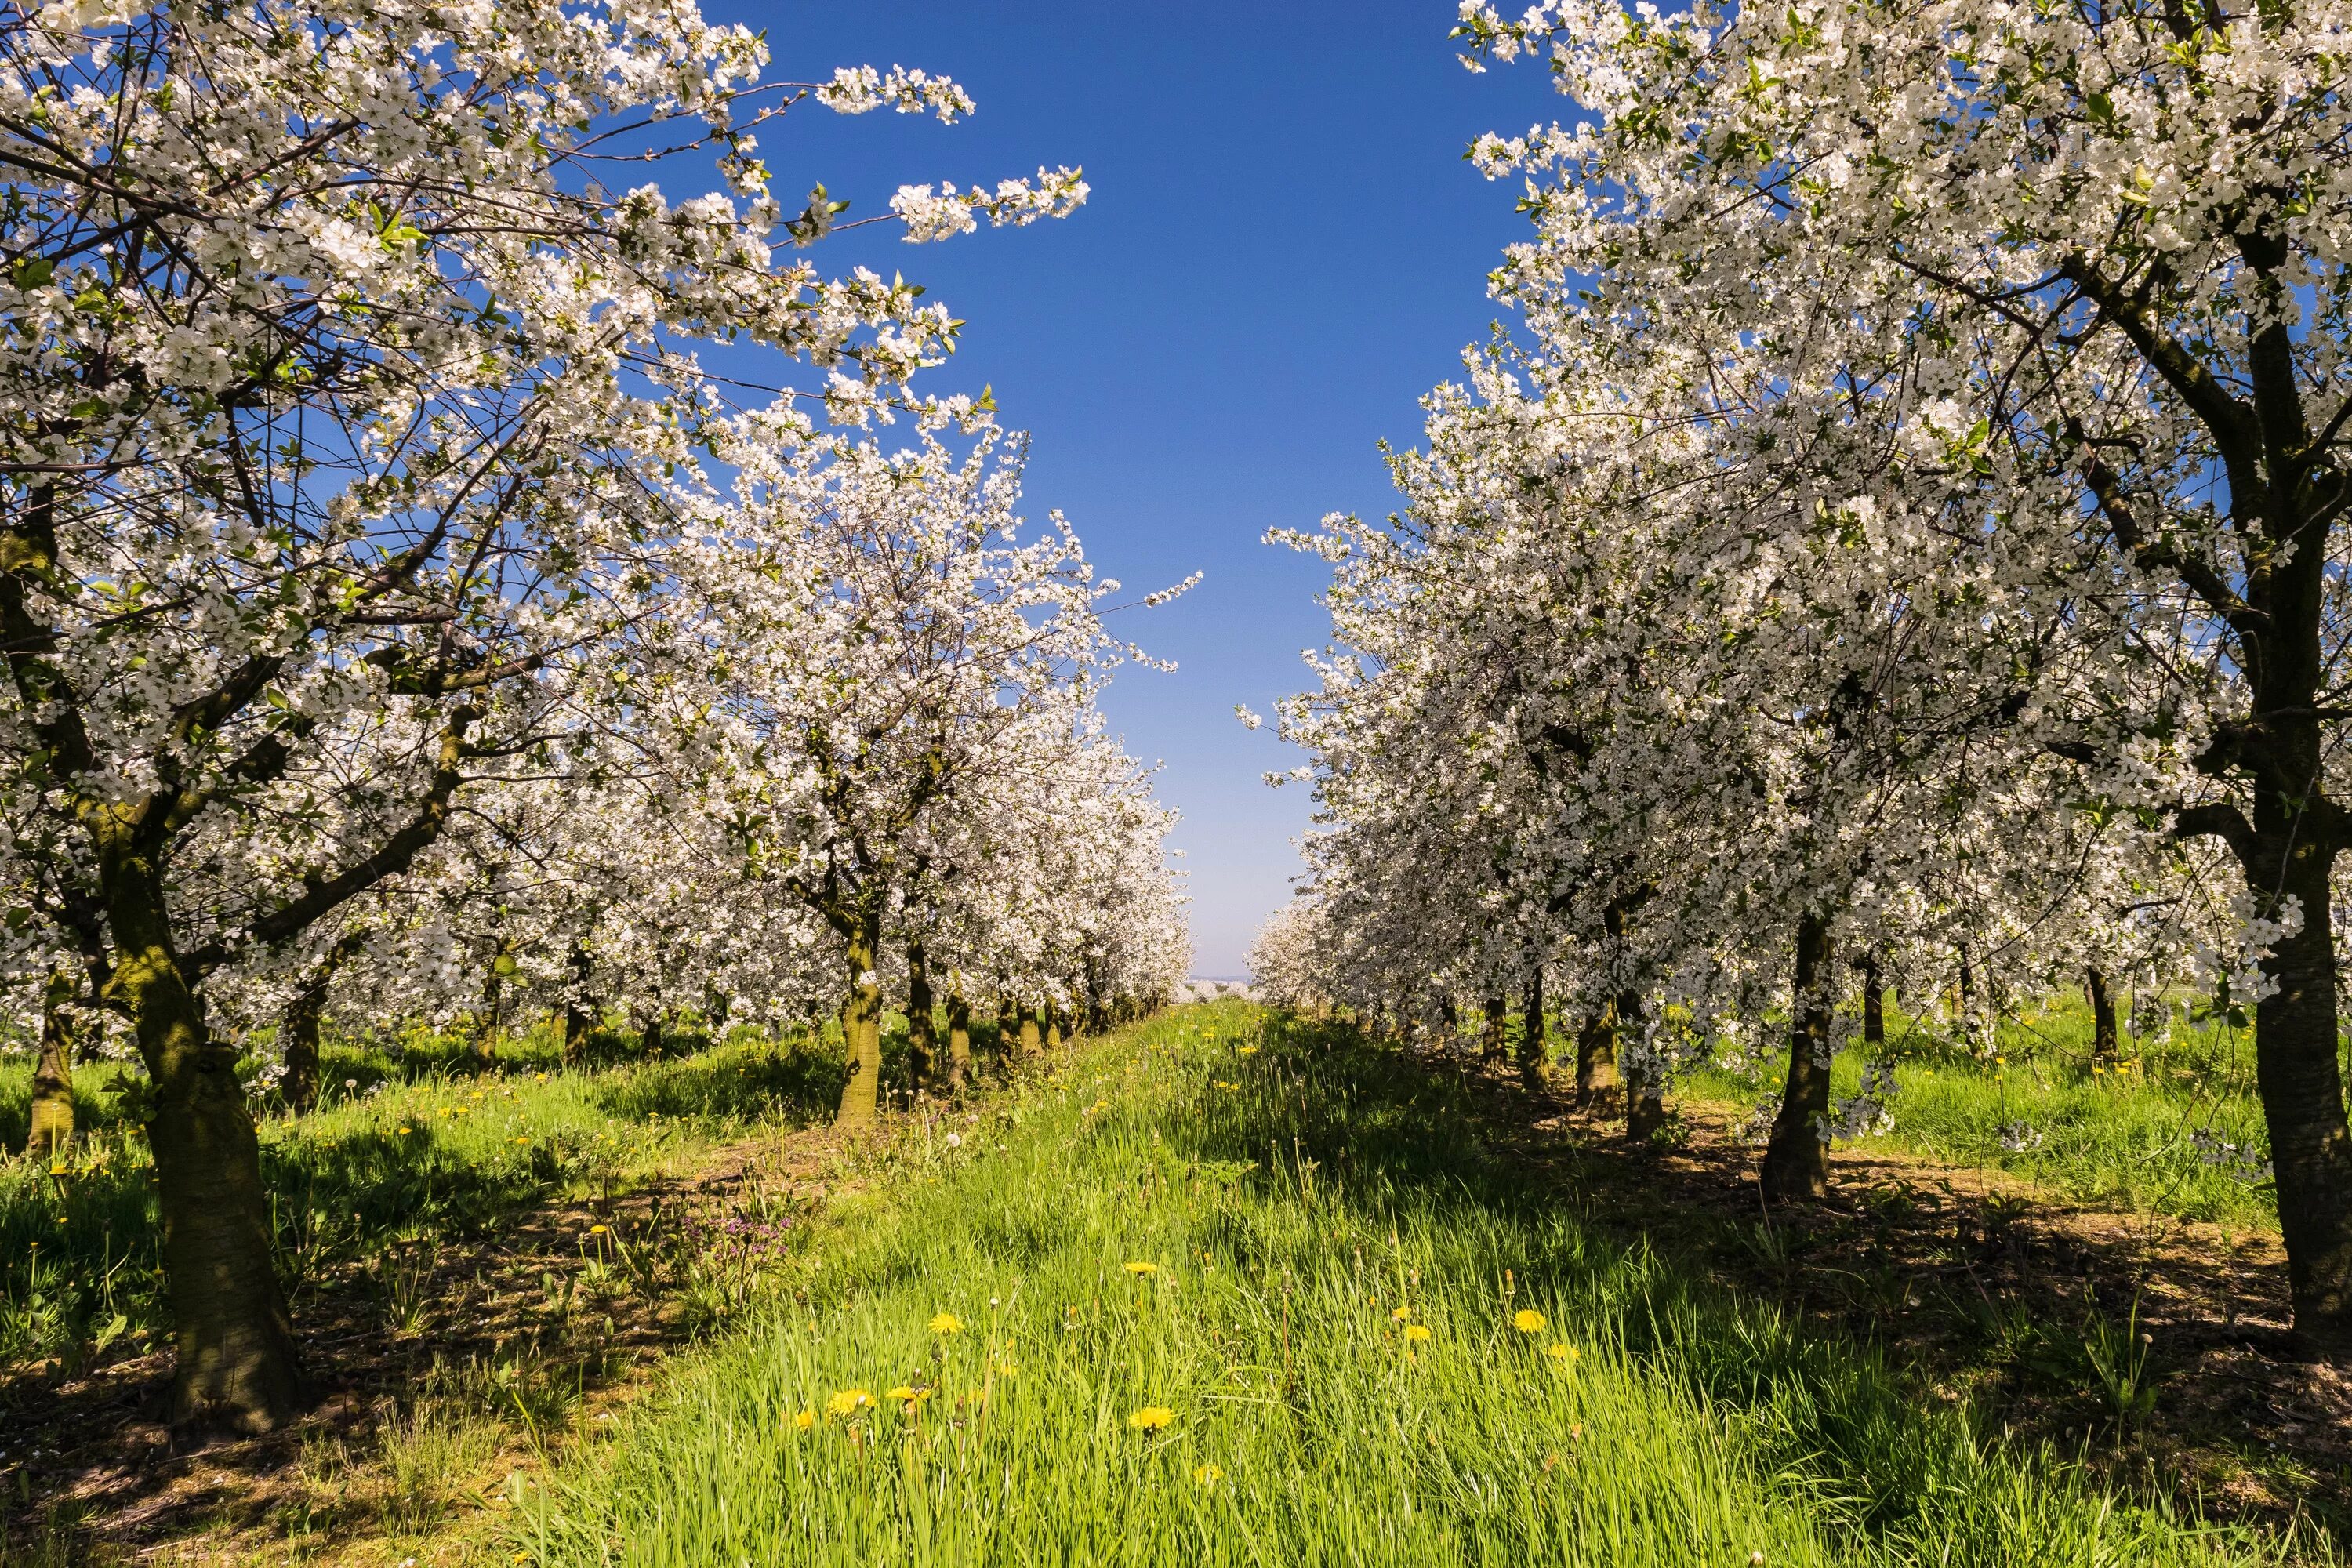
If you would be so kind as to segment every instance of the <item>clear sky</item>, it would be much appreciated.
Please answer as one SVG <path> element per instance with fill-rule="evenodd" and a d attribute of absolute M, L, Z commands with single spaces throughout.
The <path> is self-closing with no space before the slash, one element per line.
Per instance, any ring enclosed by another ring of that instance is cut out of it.
<path fill-rule="evenodd" d="M 1488 331 L 1485 275 L 1523 227 L 1513 184 L 1485 182 L 1461 156 L 1480 131 L 1520 132 L 1559 108 L 1538 65 L 1471 75 L 1448 47 L 1451 0 L 1076 5 L 1055 0 L 875 0 L 826 7 L 706 0 L 707 16 L 767 28 L 778 76 L 821 80 L 838 64 L 905 65 L 954 77 L 978 100 L 978 114 L 953 128 L 884 111 L 846 119 L 807 109 L 762 134 L 762 149 L 788 205 L 815 182 L 870 216 L 901 183 L 986 182 L 1066 163 L 1084 166 L 1091 200 L 1067 221 L 910 247 L 879 228 L 826 242 L 825 263 L 900 269 L 968 321 L 959 355 L 927 382 L 941 393 L 992 386 L 1006 422 L 1034 433 L 1024 510 L 1066 512 L 1101 570 L 1139 593 L 1203 571 L 1204 582 L 1175 605 L 1128 613 L 1118 630 L 1180 668 L 1122 672 L 1104 705 L 1134 753 L 1163 763 L 1159 794 L 1184 815 L 1174 840 L 1190 875 L 1198 974 L 1240 975 L 1252 932 L 1287 897 L 1312 803 L 1302 789 L 1268 790 L 1261 775 L 1299 760 L 1266 731 L 1245 731 L 1232 714 L 1236 702 L 1264 712 L 1307 679 L 1298 654 L 1327 640 L 1319 563 L 1258 542 L 1269 526 L 1308 526 L 1327 511 L 1392 509 L 1376 441 L 1416 442 L 1421 394 L 1460 374 L 1460 349 Z"/>

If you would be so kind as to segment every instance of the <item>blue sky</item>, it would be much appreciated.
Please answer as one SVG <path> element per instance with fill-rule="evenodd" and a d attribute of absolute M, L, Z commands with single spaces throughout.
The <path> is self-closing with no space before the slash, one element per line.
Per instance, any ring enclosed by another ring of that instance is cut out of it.
<path fill-rule="evenodd" d="M 1524 228 L 1512 184 L 1485 182 L 1460 156 L 1482 130 L 1520 131 L 1560 109 L 1539 66 L 1468 74 L 1448 48 L 1449 0 L 1094 5 L 898 0 L 807 8 L 705 0 L 707 16 L 767 28 L 778 76 L 820 80 L 839 64 L 905 65 L 954 77 L 979 101 L 978 114 L 953 128 L 885 112 L 844 119 L 807 110 L 762 133 L 762 150 L 788 202 L 820 181 L 858 217 L 882 211 L 900 183 L 987 182 L 1064 163 L 1083 165 L 1093 195 L 1070 220 L 915 247 L 877 228 L 827 241 L 825 263 L 900 269 L 968 321 L 960 353 L 928 382 L 942 393 L 992 385 L 1006 422 L 1034 433 L 1025 511 L 1066 510 L 1100 568 L 1139 592 L 1204 572 L 1202 584 L 1172 606 L 1125 615 L 1119 631 L 1180 668 L 1123 672 L 1104 705 L 1137 755 L 1164 763 L 1159 792 L 1184 815 L 1174 841 L 1191 875 L 1197 973 L 1237 975 L 1256 924 L 1286 899 L 1312 803 L 1302 789 L 1268 790 L 1261 774 L 1299 760 L 1266 731 L 1245 731 L 1232 715 L 1237 702 L 1263 711 L 1307 679 L 1298 653 L 1327 640 L 1318 563 L 1258 542 L 1269 526 L 1307 526 L 1328 510 L 1386 513 L 1392 502 L 1375 441 L 1415 442 L 1423 392 L 1460 374 L 1459 351 L 1488 331 L 1485 274 Z"/>

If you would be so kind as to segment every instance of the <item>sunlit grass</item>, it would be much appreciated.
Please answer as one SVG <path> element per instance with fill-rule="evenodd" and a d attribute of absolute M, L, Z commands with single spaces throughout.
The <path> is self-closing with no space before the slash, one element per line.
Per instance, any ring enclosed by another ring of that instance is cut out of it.
<path fill-rule="evenodd" d="M 1714 1286 L 1531 1198 L 1508 1166 L 1483 1154 L 1470 1108 L 1453 1087 L 1336 1030 L 1312 1030 L 1231 1005 L 1192 1010 L 1080 1047 L 1048 1082 L 928 1152 L 929 1170 L 843 1201 L 833 1225 L 804 1231 L 786 1296 L 742 1332 L 680 1360 L 603 1444 L 574 1454 L 521 1510 L 513 1546 L 534 1562 L 659 1565 L 749 1563 L 2189 1563 L 2279 1561 L 2256 1534 L 2202 1530 L 2155 1502 L 2107 1495 L 2055 1455 L 2011 1449 L 1958 1407 L 1927 1405 L 1869 1349 Z"/>
<path fill-rule="evenodd" d="M 1893 1128 L 1862 1142 L 1918 1153 L 1958 1167 L 2002 1171 L 2040 1184 L 2054 1196 L 2252 1228 L 2277 1225 L 2273 1192 L 2259 1170 L 2268 1148 L 2254 1082 L 2252 1032 L 2222 1023 L 2178 1021 L 2166 1032 L 2140 1039 L 2125 1033 L 2116 1068 L 2094 1059 L 2090 1012 L 2079 1000 L 2061 997 L 2000 1024 L 1991 1051 L 1960 1049 L 1941 1020 L 1889 1015 L 1886 1056 L 1898 1067 Z M 1774 1041 L 1747 1073 L 1710 1066 L 1678 1086 L 1686 1093 L 1746 1108 L 1773 1100 L 1785 1065 L 1785 1045 Z M 1832 1068 L 1833 1096 L 1853 1095 L 1866 1053 L 1858 1038 Z M 2236 1145 L 2238 1155 L 2223 1156 L 2216 1142 Z"/>
<path fill-rule="evenodd" d="M 612 1062 L 570 1071 L 546 1039 L 525 1035 L 506 1044 L 491 1071 L 473 1071 L 456 1046 L 393 1052 L 347 1046 L 327 1051 L 323 1106 L 307 1118 L 265 1115 L 258 1129 L 280 1268 L 298 1298 L 308 1284 L 403 1243 L 476 1237 L 532 1205 L 622 1189 L 654 1173 L 685 1168 L 713 1144 L 824 1116 L 837 1095 L 840 1068 L 830 1047 L 740 1032 L 730 1040 L 682 1058 Z M 158 1221 L 150 1154 L 110 1069 L 87 1064 L 77 1072 L 81 1136 L 58 1171 L 20 1158 L 0 1163 L 0 1363 L 61 1355 L 70 1361 L 152 1341 L 169 1323 L 158 1272 Z M 0 1122 L 21 1116 L 28 1073 L 12 1069 L 0 1082 Z"/>

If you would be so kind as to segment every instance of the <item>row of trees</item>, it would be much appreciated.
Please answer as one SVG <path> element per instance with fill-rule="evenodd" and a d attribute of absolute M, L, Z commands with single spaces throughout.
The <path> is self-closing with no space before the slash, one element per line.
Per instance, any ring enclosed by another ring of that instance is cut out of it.
<path fill-rule="evenodd" d="M 900 68 L 771 83 L 764 38 L 677 5 L 174 4 L 140 10 L 63 5 L 0 14 L 0 870 L 11 887 L 5 955 L 61 1068 L 76 1017 L 119 1017 L 143 1064 L 178 1354 L 175 1413 L 268 1426 L 300 1405 L 303 1383 L 272 1261 L 255 1127 L 236 1068 L 244 1043 L 267 1026 L 283 1046 L 289 1099 L 310 1096 L 321 1024 L 562 1007 L 575 1042 L 601 1006 L 625 1006 L 650 1028 L 676 1007 L 839 1008 L 852 1057 L 843 1119 L 874 1115 L 882 987 L 1076 1013 L 1165 991 L 1188 958 L 1148 776 L 1104 731 L 1094 698 L 1107 672 L 1137 655 L 1103 626 L 1118 584 L 1097 577 L 1062 520 L 1032 531 L 1016 517 L 1022 452 L 983 400 L 919 396 L 909 378 L 951 350 L 958 322 L 903 279 L 819 271 L 809 247 L 857 221 L 820 185 L 797 212 L 775 196 L 758 136 L 797 107 L 962 115 L 973 107 L 954 83 Z M 887 216 L 913 241 L 1067 214 L 1087 194 L 1074 170 L 1027 181 L 902 188 Z M 657 177 L 718 185 L 673 203 Z"/>
<path fill-rule="evenodd" d="M 2086 984 L 2110 1019 L 2114 991 L 2191 982 L 2253 1012 L 2258 1070 L 2299 1331 L 2329 1356 L 2352 1356 L 2352 1151 L 2340 1079 L 2333 876 L 2348 826 L 2340 805 L 2348 455 L 2347 113 L 2336 86 L 2334 13 L 2291 6 L 1986 5 L 1975 0 L 1830 0 L 1662 15 L 1602 0 L 1548 0 L 1512 20 L 1473 0 L 1461 14 L 1467 64 L 1544 56 L 1578 119 L 1472 149 L 1490 176 L 1518 171 L 1534 228 L 1492 279 L 1518 321 L 1428 401 L 1427 448 L 1393 460 L 1405 510 L 1382 527 L 1340 517 L 1293 542 L 1329 559 L 1338 644 L 1281 725 L 1311 752 L 1325 827 L 1309 844 L 1313 887 L 1262 939 L 1258 972 L 1277 991 L 1414 1019 L 1559 1005 L 1579 1023 L 1580 1082 L 1622 1070 L 1637 1131 L 1678 1063 L 1786 1026 L 1788 1078 L 1762 1171 L 1768 1194 L 1816 1195 L 1843 1113 L 1830 1100 L 1829 1059 L 1891 985 L 1985 1010 L 2003 992 Z"/>

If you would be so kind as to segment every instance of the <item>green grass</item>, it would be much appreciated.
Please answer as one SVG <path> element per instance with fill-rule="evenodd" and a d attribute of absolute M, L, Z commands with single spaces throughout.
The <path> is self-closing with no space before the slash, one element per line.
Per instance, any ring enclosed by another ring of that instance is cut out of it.
<path fill-rule="evenodd" d="M 457 1041 L 418 1035 L 402 1051 L 351 1043 L 324 1051 L 325 1104 L 309 1117 L 266 1116 L 259 1131 L 279 1263 L 299 1310 L 308 1284 L 356 1265 L 381 1275 L 414 1243 L 482 1235 L 513 1215 L 556 1199 L 622 1189 L 651 1173 L 689 1165 L 700 1151 L 763 1128 L 795 1125 L 829 1115 L 842 1081 L 837 1047 L 801 1037 L 781 1042 L 739 1027 L 727 1041 L 682 1058 L 619 1060 L 620 1042 L 606 1039 L 599 1064 L 566 1072 L 555 1037 L 544 1028 L 508 1040 L 492 1072 L 473 1072 Z M 69 1365 L 167 1337 L 152 1164 L 144 1140 L 132 1124 L 138 1088 L 102 1065 L 77 1068 L 79 1141 L 63 1175 L 20 1159 L 0 1163 L 0 1363 L 61 1356 Z M 0 1133 L 22 1147 L 30 1068 L 18 1063 L 0 1078 Z"/>
<path fill-rule="evenodd" d="M 1613 1243 L 1488 1152 L 1462 1089 L 1349 1035 L 1220 1004 L 1085 1043 L 1047 1079 L 980 1122 L 906 1136 L 890 1183 L 841 1201 L 831 1224 L 801 1229 L 782 1294 L 734 1335 L 679 1357 L 603 1441 L 574 1449 L 518 1510 L 511 1547 L 545 1564 L 700 1565 L 747 1562 L 971 1563 L 2206 1564 L 2286 1561 L 2286 1549 L 2254 1532 L 2200 1527 L 2168 1500 L 2111 1495 L 2056 1454 L 2013 1447 L 1909 1385 L 1870 1348 L 1715 1285 L 1645 1247 Z"/>
<path fill-rule="evenodd" d="M 2221 1024 L 2180 1025 L 2171 1038 L 2124 1039 L 2122 1072 L 2094 1071 L 2091 1014 L 2079 1000 L 2061 999 L 2000 1026 L 1995 1060 L 1955 1047 L 1927 1021 L 1889 1015 L 1887 1056 L 1898 1066 L 1893 1129 L 1869 1139 L 1958 1166 L 2004 1170 L 2070 1200 L 2252 1228 L 2276 1228 L 2275 1199 L 2268 1182 L 2236 1162 L 2210 1163 L 2192 1139 L 2202 1129 L 2249 1152 L 2252 1166 L 2267 1158 L 2267 1142 L 2254 1086 L 2252 1031 Z M 1774 1040 L 1751 1072 L 1702 1069 L 1678 1087 L 1705 1099 L 1750 1105 L 1776 1097 L 1785 1067 L 1785 1042 Z M 1832 1068 L 1833 1096 L 1853 1095 L 1864 1055 L 1858 1038 Z"/>

